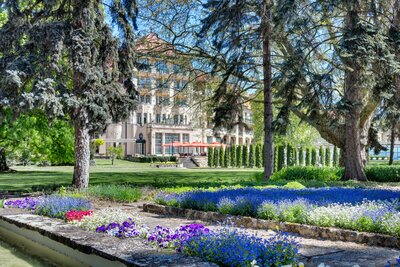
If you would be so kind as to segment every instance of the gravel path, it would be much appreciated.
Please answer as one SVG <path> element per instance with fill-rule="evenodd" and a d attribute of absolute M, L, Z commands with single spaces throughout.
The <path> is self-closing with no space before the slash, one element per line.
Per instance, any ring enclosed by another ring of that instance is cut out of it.
<path fill-rule="evenodd" d="M 349 242 L 322 240 L 312 239 L 295 236 L 302 246 L 300 251 L 301 255 L 301 261 L 308 267 L 313 267 L 323 263 L 332 267 L 351 267 L 355 265 L 362 267 L 384 267 L 388 260 L 393 260 L 400 256 L 400 250 L 378 247 L 373 247 Z M 134 211 L 139 213 L 145 223 L 150 227 L 154 227 L 160 225 L 175 228 L 182 224 L 199 223 L 205 222 L 176 217 L 166 216 L 143 212 L 142 207 L 143 202 L 126 205 L 119 205 L 119 208 L 129 211 Z M 250 230 L 261 236 L 268 237 L 274 233 L 269 230 Z M 96 208 L 104 208 L 110 204 L 100 203 Z M 220 226 L 207 224 L 210 229 L 217 228 Z M 113 204 L 112 207 L 116 208 L 118 205 Z"/>

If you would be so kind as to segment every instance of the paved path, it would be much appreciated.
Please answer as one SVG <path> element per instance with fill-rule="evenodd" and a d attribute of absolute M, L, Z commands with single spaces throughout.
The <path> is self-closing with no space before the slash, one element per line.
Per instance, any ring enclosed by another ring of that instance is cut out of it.
<path fill-rule="evenodd" d="M 306 267 L 313 267 L 323 263 L 332 267 L 351 267 L 357 264 L 361 267 L 384 267 L 388 260 L 393 260 L 400 256 L 400 250 L 378 247 L 373 247 L 349 242 L 322 240 L 313 239 L 296 236 L 302 247 L 300 251 L 301 255 L 301 261 L 304 262 Z M 154 214 L 143 212 L 142 207 L 143 202 L 126 205 L 121 205 L 118 207 L 131 211 L 135 211 L 139 213 L 143 220 L 149 227 L 153 227 L 157 225 L 167 226 L 173 228 L 177 227 L 182 224 L 196 223 L 204 223 L 204 222 L 182 218 Z M 259 230 L 251 230 L 261 236 L 267 237 L 272 235 L 273 231 Z M 220 226 L 208 224 L 209 228 L 217 228 Z M 105 207 L 101 205 L 99 208 Z M 116 207 L 114 204 L 112 207 Z"/>

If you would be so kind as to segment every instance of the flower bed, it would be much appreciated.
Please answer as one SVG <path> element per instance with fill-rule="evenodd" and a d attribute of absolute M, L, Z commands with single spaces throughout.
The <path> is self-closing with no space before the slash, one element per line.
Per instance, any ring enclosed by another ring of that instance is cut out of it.
<path fill-rule="evenodd" d="M 244 189 L 227 189 L 214 192 L 202 191 L 197 191 L 178 194 L 159 195 L 156 199 L 157 203 L 170 206 L 207 211 L 218 211 L 225 214 L 248 216 L 259 218 L 329 227 L 336 227 L 361 231 L 382 233 L 400 237 L 400 221 L 399 202 L 400 192 L 388 190 L 358 189 L 341 188 L 309 189 L 296 190 L 292 189 L 261 189 L 248 188 Z"/>

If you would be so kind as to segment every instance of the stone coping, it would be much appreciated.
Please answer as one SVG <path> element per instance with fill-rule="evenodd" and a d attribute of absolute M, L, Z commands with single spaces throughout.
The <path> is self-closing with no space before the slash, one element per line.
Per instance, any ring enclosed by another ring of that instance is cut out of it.
<path fill-rule="evenodd" d="M 278 229 L 282 231 L 298 234 L 303 237 L 327 239 L 334 241 L 344 241 L 365 244 L 372 246 L 377 246 L 395 248 L 400 248 L 400 242 L 399 238 L 387 235 L 375 233 L 359 232 L 351 230 L 329 227 L 324 227 L 301 224 L 259 219 L 245 216 L 234 216 L 222 214 L 218 212 L 208 212 L 167 206 L 150 203 L 146 203 L 142 205 L 145 212 L 155 213 L 162 215 L 168 215 L 184 217 L 188 219 L 193 219 L 211 222 L 222 222 L 228 220 L 240 227 L 269 230 L 270 229 L 274 230 Z"/>
<path fill-rule="evenodd" d="M 199 258 L 193 257 L 187 257 L 181 254 L 166 250 L 158 250 L 149 246 L 142 240 L 138 238 L 120 239 L 102 234 L 84 230 L 76 226 L 67 223 L 61 220 L 35 215 L 22 210 L 10 209 L 0 209 L 0 220 L 16 226 L 20 228 L 34 231 L 43 236 L 67 246 L 73 249 L 88 255 L 96 255 L 111 261 L 116 261 L 121 263 L 126 266 L 144 267 L 145 266 L 162 266 L 179 267 L 183 266 L 200 267 L 218 266 L 211 263 L 205 262 Z"/>

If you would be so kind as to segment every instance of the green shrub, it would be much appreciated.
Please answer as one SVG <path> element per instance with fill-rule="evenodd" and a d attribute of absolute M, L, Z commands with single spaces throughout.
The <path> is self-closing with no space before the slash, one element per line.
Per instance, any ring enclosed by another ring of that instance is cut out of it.
<path fill-rule="evenodd" d="M 177 157 L 175 156 L 153 156 L 137 157 L 133 157 L 129 156 L 124 159 L 132 162 L 149 163 L 156 163 L 161 162 L 159 163 L 166 162 L 177 162 Z"/>
<path fill-rule="evenodd" d="M 141 191 L 139 188 L 122 185 L 97 185 L 95 186 L 90 186 L 89 188 L 85 189 L 85 193 L 90 196 L 93 196 L 105 200 L 109 200 L 119 202 L 135 202 L 141 199 Z"/>
<path fill-rule="evenodd" d="M 244 167 L 242 166 L 243 162 L 242 151 L 242 146 L 240 145 L 239 144 L 236 148 L 236 166 L 239 168 Z"/>
<path fill-rule="evenodd" d="M 227 168 L 230 166 L 231 161 L 231 157 L 230 153 L 231 151 L 230 147 L 226 147 L 224 151 L 225 151 L 224 160 L 224 167 Z"/>
<path fill-rule="evenodd" d="M 340 179 L 342 174 L 342 169 L 338 168 L 322 168 L 310 166 L 305 167 L 301 167 L 297 166 L 298 167 L 289 167 L 281 170 L 273 174 L 271 180 L 277 181 L 278 180 L 303 180 L 307 181 L 311 180 L 324 181 L 336 181 Z"/>
<path fill-rule="evenodd" d="M 261 168 L 263 166 L 262 163 L 262 159 L 263 155 L 262 146 L 261 144 L 257 144 L 255 148 L 255 164 L 257 168 Z"/>
<path fill-rule="evenodd" d="M 293 189 L 302 189 L 307 188 L 304 185 L 296 181 L 292 181 L 294 182 L 289 182 L 283 186 L 284 188 Z"/>
<path fill-rule="evenodd" d="M 382 182 L 400 182 L 400 166 L 367 166 L 365 170 L 367 178 L 369 181 Z"/>
<path fill-rule="evenodd" d="M 274 171 L 275 173 L 278 169 L 278 163 L 279 157 L 278 152 L 278 148 L 276 145 L 274 148 Z"/>
<path fill-rule="evenodd" d="M 285 157 L 285 153 L 284 149 L 285 150 L 284 146 L 279 146 L 278 149 L 278 160 L 277 169 L 278 171 L 282 169 L 283 169 L 284 165 Z"/>
<path fill-rule="evenodd" d="M 220 166 L 219 160 L 220 160 L 219 154 L 220 152 L 218 148 L 214 148 L 214 161 L 213 166 L 216 168 Z"/>
<path fill-rule="evenodd" d="M 248 151 L 248 147 L 247 145 L 243 145 L 242 150 L 242 158 L 243 156 L 242 163 L 243 167 L 247 168 L 248 166 L 249 168 L 249 160 Z"/>
<path fill-rule="evenodd" d="M 311 153 L 311 165 L 313 166 L 317 166 L 317 152 L 316 148 L 312 148 Z"/>
<path fill-rule="evenodd" d="M 324 146 L 320 146 L 319 149 L 319 162 L 321 166 L 324 166 L 325 164 L 325 151 L 323 147 Z"/>
<path fill-rule="evenodd" d="M 305 162 L 303 147 L 301 146 L 300 146 L 298 154 L 299 164 L 300 166 L 304 166 Z"/>
<path fill-rule="evenodd" d="M 287 145 L 286 156 L 287 162 L 287 166 L 294 166 L 294 162 L 293 147 L 289 144 Z"/>
<path fill-rule="evenodd" d="M 337 147 L 335 145 L 333 153 L 333 167 L 335 167 L 339 166 L 339 152 Z"/>
<path fill-rule="evenodd" d="M 214 149 L 211 147 L 209 147 L 208 150 L 208 165 L 209 167 L 213 167 L 214 165 Z"/>
<path fill-rule="evenodd" d="M 249 166 L 250 168 L 254 168 L 255 166 L 255 149 L 253 144 L 251 144 L 249 148 Z"/>
<path fill-rule="evenodd" d="M 225 152 L 223 147 L 220 147 L 219 150 L 219 163 L 220 167 L 224 168 L 226 166 L 224 165 L 225 161 L 224 156 L 225 156 Z"/>
<path fill-rule="evenodd" d="M 332 166 L 331 161 L 331 153 L 330 148 L 331 147 L 327 146 L 325 152 L 325 166 L 330 167 Z"/>
<path fill-rule="evenodd" d="M 232 167 L 236 167 L 237 165 L 236 166 L 237 160 L 237 147 L 236 145 L 232 145 L 231 150 L 231 163 L 230 163 Z"/>
<path fill-rule="evenodd" d="M 306 151 L 305 166 L 310 166 L 311 164 L 311 149 L 309 148 L 307 148 Z"/>

